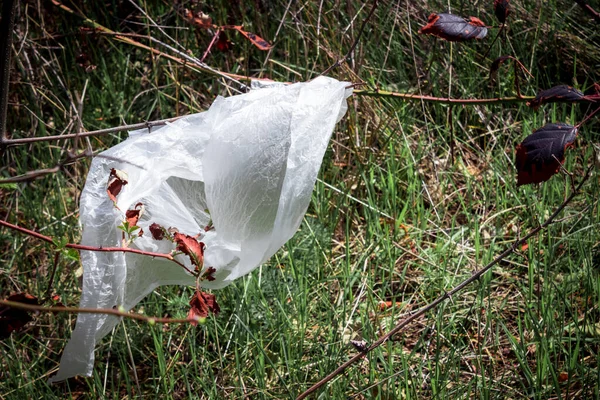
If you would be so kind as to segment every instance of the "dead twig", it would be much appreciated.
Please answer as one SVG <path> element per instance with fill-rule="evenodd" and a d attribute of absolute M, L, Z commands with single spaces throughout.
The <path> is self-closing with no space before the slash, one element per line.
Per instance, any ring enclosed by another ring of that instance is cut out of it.
<path fill-rule="evenodd" d="M 140 314 L 127 312 L 122 309 L 104 309 L 55 306 L 46 307 L 5 300 L 0 300 L 0 305 L 32 312 L 45 312 L 56 313 L 63 312 L 77 314 L 104 314 L 118 316 L 145 322 L 150 324 L 161 323 L 165 324 L 176 323 L 181 323 L 198 322 L 198 318 L 194 317 L 195 318 L 176 319 L 160 317 L 152 317 Z"/>
<path fill-rule="evenodd" d="M 146 122 L 120 126 L 92 131 L 79 132 L 72 134 L 24 138 L 10 139 L 5 142 L 6 146 L 14 146 L 24 144 L 39 142 L 54 141 L 94 136 L 98 136 L 113 133 L 124 131 L 147 128 L 150 130 L 152 127 L 165 125 L 170 122 L 173 122 L 183 117 L 174 117 L 171 118 Z"/>
<path fill-rule="evenodd" d="M 441 295 L 430 303 L 416 311 L 406 318 L 401 321 L 392 329 L 376 341 L 364 351 L 358 353 L 342 364 L 332 372 L 297 397 L 297 400 L 304 399 L 337 376 L 344 372 L 346 369 L 364 357 L 370 352 L 385 343 L 393 336 L 401 331 L 413 321 L 433 309 L 446 300 L 450 298 L 472 283 L 477 280 L 494 266 L 516 250 L 529 239 L 550 225 L 563 210 L 579 193 L 582 187 L 591 175 L 593 164 L 587 170 L 583 178 L 574 190 L 552 214 L 539 226 L 533 229 L 525 236 L 517 240 L 508 248 L 500 254 L 492 261 L 484 267 L 474 272 L 471 276 L 449 291 Z"/>
<path fill-rule="evenodd" d="M 156 253 L 125 247 L 99 247 L 89 246 L 71 243 L 67 243 L 63 247 L 81 250 L 103 252 L 121 252 L 138 254 L 153 257 L 166 259 L 175 263 L 186 270 L 189 274 L 194 274 L 194 272 L 190 270 L 182 263 L 178 261 L 169 253 Z M 55 241 L 50 237 L 17 225 L 12 224 L 6 221 L 0 220 L 0 226 L 4 226 L 8 228 L 42 240 L 55 245 Z"/>
<path fill-rule="evenodd" d="M 509 97 L 499 98 L 475 98 L 465 99 L 449 98 L 403 93 L 392 92 L 380 90 L 371 91 L 367 90 L 355 90 L 352 94 L 359 96 L 382 97 L 390 97 L 408 101 L 415 100 L 427 102 L 451 104 L 496 104 L 517 103 L 530 101 L 535 98 L 532 96 Z"/>

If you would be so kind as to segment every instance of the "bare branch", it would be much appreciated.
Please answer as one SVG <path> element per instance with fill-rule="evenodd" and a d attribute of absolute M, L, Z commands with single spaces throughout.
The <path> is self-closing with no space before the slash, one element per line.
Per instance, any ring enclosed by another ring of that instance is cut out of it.
<path fill-rule="evenodd" d="M 454 104 L 463 104 L 467 105 L 472 104 L 484 104 L 507 103 L 517 103 L 530 101 L 535 98 L 532 96 L 511 97 L 499 98 L 485 98 L 481 99 L 477 98 L 466 99 L 448 98 L 430 96 L 393 92 L 378 90 L 373 91 L 365 90 L 356 90 L 352 93 L 358 96 L 381 97 L 397 98 L 399 99 L 408 101 L 413 100 L 437 103 Z"/>
<path fill-rule="evenodd" d="M 562 211 L 579 193 L 582 187 L 591 175 L 593 164 L 587 170 L 583 178 L 576 188 L 552 214 L 539 226 L 532 230 L 525 236 L 517 240 L 508 248 L 487 265 L 473 273 L 470 277 L 465 280 L 448 292 L 445 292 L 433 301 L 415 312 L 401 321 L 392 329 L 387 333 L 381 337 L 364 351 L 358 353 L 342 364 L 335 370 L 298 396 L 296 400 L 304 399 L 337 376 L 344 372 L 346 369 L 367 355 L 371 351 L 385 343 L 394 335 L 398 333 L 413 321 L 436 307 L 443 302 L 459 292 L 473 282 L 477 280 L 494 266 L 516 250 L 521 245 L 547 227 L 551 224 Z"/>
<path fill-rule="evenodd" d="M 171 118 L 128 125 L 124 125 L 116 127 L 103 129 L 93 131 L 77 132 L 79 133 L 60 135 L 25 138 L 10 139 L 5 142 L 6 146 L 14 146 L 24 144 L 39 142 L 64 140 L 69 139 L 73 139 L 77 137 L 81 138 L 93 136 L 98 136 L 113 133 L 124 131 L 147 128 L 150 129 L 155 126 L 162 126 L 169 122 L 173 122 L 183 117 L 175 117 Z"/>
<path fill-rule="evenodd" d="M 6 306 L 12 308 L 35 312 L 48 312 L 55 313 L 64 312 L 78 314 L 105 314 L 128 318 L 149 323 L 150 324 L 161 323 L 165 324 L 178 323 L 195 323 L 199 322 L 197 318 L 174 319 L 161 317 L 153 317 L 135 313 L 131 313 L 117 309 L 99 309 L 89 308 L 67 307 L 58 306 L 46 307 L 5 300 L 0 300 L 0 305 Z"/>

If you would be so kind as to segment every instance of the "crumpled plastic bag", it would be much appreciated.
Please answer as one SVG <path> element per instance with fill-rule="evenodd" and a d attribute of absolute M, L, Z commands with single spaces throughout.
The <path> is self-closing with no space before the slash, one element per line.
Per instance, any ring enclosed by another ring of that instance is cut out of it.
<path fill-rule="evenodd" d="M 218 97 L 208 111 L 188 116 L 148 133 L 146 129 L 131 133 L 128 139 L 104 152 L 92 162 L 80 203 L 80 221 L 83 227 L 82 244 L 97 247 L 121 247 L 122 231 L 116 227 L 124 221 L 124 213 L 140 202 L 146 207 L 138 223 L 146 234 L 134 240 L 130 247 L 153 252 L 170 253 L 175 245 L 169 241 L 153 239 L 148 226 L 153 223 L 166 227 L 175 227 L 181 232 L 192 236 L 202 233 L 205 246 L 204 265 L 215 267 L 214 281 L 201 281 L 202 286 L 211 289 L 223 288 L 236 279 L 247 274 L 269 259 L 296 232 L 308 207 L 316 178 L 334 126 L 347 110 L 346 99 L 352 92 L 347 83 L 320 76 L 311 82 L 263 88 L 227 98 Z M 195 277 L 169 260 L 129 253 L 81 251 L 81 260 L 84 271 L 80 308 L 122 308 L 129 310 L 159 285 L 195 285 Z M 77 375 L 92 375 L 95 344 L 116 326 L 120 318 L 101 314 L 79 314 L 75 330 L 62 355 L 59 371 L 50 381 L 55 382 Z M 128 178 L 117 198 L 117 209 L 107 194 L 107 181 L 112 168 L 127 172 Z M 175 258 L 193 271 L 189 257 L 180 255 Z M 214 229 L 203 232 L 212 219 Z"/>

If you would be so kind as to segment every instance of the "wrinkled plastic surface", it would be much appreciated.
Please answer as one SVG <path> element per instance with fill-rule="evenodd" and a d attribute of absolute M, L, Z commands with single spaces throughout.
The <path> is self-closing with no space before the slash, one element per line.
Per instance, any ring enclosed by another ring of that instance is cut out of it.
<path fill-rule="evenodd" d="M 307 209 L 320 165 L 335 124 L 347 110 L 346 99 L 351 93 L 346 84 L 323 76 L 310 82 L 255 90 L 243 95 L 216 99 L 208 111 L 186 117 L 160 128 L 132 132 L 128 139 L 104 152 L 93 160 L 81 198 L 80 219 L 83 228 L 82 245 L 112 247 L 121 245 L 122 231 L 116 227 L 124 220 L 124 212 L 139 202 L 144 204 L 145 210 L 138 224 L 146 233 L 134 241 L 131 247 L 153 252 L 170 253 L 174 246 L 171 242 L 154 240 L 148 227 L 152 223 L 178 228 L 180 232 L 193 236 L 202 233 L 205 246 L 205 265 L 216 268 L 215 281 L 202 283 L 203 288 L 218 289 L 247 274 L 270 258 L 297 230 Z M 80 307 L 93 308 L 133 307 L 159 285 L 195 285 L 195 278 L 179 266 L 167 260 L 128 253 L 81 251 L 84 274 Z M 92 375 L 95 344 L 116 326 L 119 320 L 116 316 L 79 313 L 75 330 L 62 355 L 59 372 L 50 381 L 55 382 L 77 375 Z M 117 197 L 118 210 L 105 192 L 111 167 L 128 173 L 128 183 Z M 189 259 L 181 254 L 177 259 L 192 269 Z M 212 218 L 214 229 L 204 233 L 204 228 Z"/>

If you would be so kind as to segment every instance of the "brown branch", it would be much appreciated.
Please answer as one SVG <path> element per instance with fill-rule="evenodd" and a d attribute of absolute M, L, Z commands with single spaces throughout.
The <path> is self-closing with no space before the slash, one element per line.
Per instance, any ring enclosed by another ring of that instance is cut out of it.
<path fill-rule="evenodd" d="M 596 11 L 583 0 L 575 0 L 575 2 L 579 5 L 587 12 L 591 15 L 597 23 L 600 23 L 600 14 Z"/>
<path fill-rule="evenodd" d="M 69 13 L 80 17 L 89 25 L 100 32 L 105 34 L 114 35 L 117 40 L 149 51 L 157 55 L 168 58 L 182 65 L 191 66 L 186 60 L 191 60 L 196 67 L 204 72 L 224 78 L 235 82 L 239 84 L 242 80 L 247 81 L 248 77 L 223 72 L 215 69 L 186 54 L 175 49 L 168 45 L 161 42 L 160 43 L 184 58 L 183 59 L 160 51 L 127 37 L 129 34 L 120 34 L 111 30 L 83 15 L 78 14 L 73 10 L 57 0 L 52 0 L 53 3 L 60 8 Z M 150 37 L 152 40 L 158 42 L 157 40 Z"/>
<path fill-rule="evenodd" d="M 8 146 L 14 146 L 24 144 L 39 142 L 64 140 L 69 139 L 97 136 L 118 132 L 146 128 L 150 129 L 155 126 L 161 126 L 166 124 L 166 123 L 175 121 L 183 117 L 174 117 L 171 118 L 147 122 L 128 125 L 124 125 L 116 127 L 103 129 L 92 131 L 87 131 L 70 134 L 60 135 L 25 138 L 9 139 L 4 143 Z"/>
<path fill-rule="evenodd" d="M 105 314 L 123 317 L 146 322 L 150 324 L 161 323 L 167 324 L 174 323 L 195 323 L 200 322 L 198 318 L 175 319 L 160 317 L 151 317 L 135 313 L 131 313 L 117 309 L 104 309 L 84 308 L 72 307 L 56 306 L 46 307 L 5 300 L 0 300 L 0 304 L 12 308 L 35 312 L 47 312 L 56 313 L 63 312 L 81 314 Z"/>
<path fill-rule="evenodd" d="M 137 249 L 122 247 L 96 247 L 70 243 L 63 246 L 65 247 L 80 250 L 103 252 L 117 252 L 132 253 L 170 260 L 183 268 L 190 273 L 195 274 L 191 271 L 182 263 L 178 261 L 169 253 L 157 253 L 145 251 Z M 0 220 L 0 225 L 5 226 L 9 228 L 50 243 L 54 245 L 55 243 L 52 238 L 26 228 L 18 226 L 2 220 Z"/>
<path fill-rule="evenodd" d="M 483 268 L 474 272 L 471 276 L 449 291 L 440 296 L 430 303 L 415 312 L 401 321 L 392 329 L 363 351 L 355 355 L 347 361 L 342 364 L 331 373 L 319 381 L 307 390 L 298 396 L 296 400 L 304 399 L 337 376 L 344 372 L 346 369 L 364 357 L 370 352 L 385 343 L 394 335 L 398 333 L 413 321 L 427 312 L 435 308 L 443 302 L 459 292 L 467 286 L 477 280 L 494 266 L 516 250 L 521 245 L 547 227 L 551 224 L 562 211 L 579 193 L 582 187 L 591 175 L 593 164 L 587 170 L 582 180 L 573 191 L 553 213 L 539 226 L 533 229 L 525 236 L 517 240 L 509 247 Z"/>
<path fill-rule="evenodd" d="M 518 103 L 530 101 L 535 98 L 532 96 L 511 97 L 497 98 L 484 98 L 480 99 L 476 98 L 465 99 L 451 98 L 447 98 L 413 94 L 393 92 L 378 90 L 373 91 L 365 90 L 356 90 L 352 93 L 358 96 L 383 97 L 395 98 L 408 101 L 414 100 L 437 103 L 452 104 L 463 104 L 467 105 L 472 104 L 491 104 Z"/>
<path fill-rule="evenodd" d="M 350 58 L 356 47 L 369 20 L 370 20 L 376 9 L 378 4 L 378 0 L 374 0 L 372 7 L 369 13 L 363 22 L 355 39 L 349 50 L 343 58 L 338 60 L 319 75 L 320 76 L 326 75 L 328 73 L 333 69 L 338 67 L 344 62 L 345 62 Z"/>

